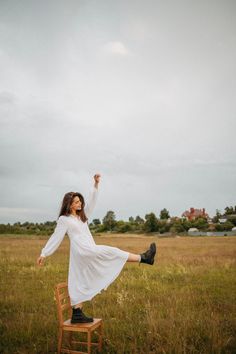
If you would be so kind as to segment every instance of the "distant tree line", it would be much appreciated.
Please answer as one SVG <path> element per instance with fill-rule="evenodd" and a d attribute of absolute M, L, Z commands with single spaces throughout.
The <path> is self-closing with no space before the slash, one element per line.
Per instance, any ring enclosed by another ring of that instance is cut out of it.
<path fill-rule="evenodd" d="M 93 219 L 91 223 L 89 223 L 90 230 L 95 233 L 109 232 L 120 233 L 186 233 L 191 228 L 196 228 L 201 231 L 230 231 L 236 224 L 236 206 L 224 208 L 224 213 L 222 213 L 217 209 L 214 217 L 210 220 L 202 217 L 198 217 L 191 221 L 186 218 L 171 217 L 168 210 L 165 208 L 160 211 L 159 217 L 156 216 L 154 212 L 147 213 L 144 218 L 143 218 L 138 215 L 136 217 L 130 216 L 128 221 L 121 220 L 117 220 L 114 211 L 110 210 L 108 211 L 102 220 L 98 219 Z M 10 234 L 49 235 L 53 233 L 56 225 L 56 221 L 47 221 L 43 223 L 37 223 L 25 222 L 23 223 L 17 222 L 12 225 L 8 224 L 0 224 L 0 234 Z M 225 222 L 221 222 L 223 218 Z"/>

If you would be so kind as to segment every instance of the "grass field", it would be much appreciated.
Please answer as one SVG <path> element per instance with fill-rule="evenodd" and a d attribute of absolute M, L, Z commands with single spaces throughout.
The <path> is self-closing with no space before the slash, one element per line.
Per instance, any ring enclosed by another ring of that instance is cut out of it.
<path fill-rule="evenodd" d="M 104 291 L 89 302 L 84 303 L 84 313 L 104 319 L 104 336 L 103 353 L 134 353 L 138 354 L 147 353 L 236 353 L 236 237 L 192 237 L 160 238 L 145 236 L 132 236 L 108 235 L 95 237 L 96 243 L 114 246 L 135 253 L 140 253 L 146 250 L 151 242 L 155 240 L 158 246 L 158 256 L 154 266 L 134 263 L 126 263 L 119 277 Z M 39 237 L 6 235 L 0 237 L 0 286 L 1 290 L 0 307 L 0 353 L 56 353 L 58 328 L 55 300 L 53 291 L 55 284 L 67 280 L 69 253 L 69 240 L 65 238 L 59 249 L 51 256 L 47 258 L 44 267 L 38 267 L 35 262 L 47 240 Z"/>

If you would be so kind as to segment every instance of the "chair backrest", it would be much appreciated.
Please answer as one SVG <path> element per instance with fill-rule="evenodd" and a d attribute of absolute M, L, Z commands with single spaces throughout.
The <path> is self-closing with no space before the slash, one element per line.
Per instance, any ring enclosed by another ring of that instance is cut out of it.
<path fill-rule="evenodd" d="M 65 281 L 64 283 L 57 284 L 55 287 L 55 294 L 57 306 L 58 317 L 60 326 L 62 326 L 64 321 L 65 313 L 67 313 L 67 318 L 72 316 L 72 309 L 69 295 L 68 290 L 68 285 Z"/>

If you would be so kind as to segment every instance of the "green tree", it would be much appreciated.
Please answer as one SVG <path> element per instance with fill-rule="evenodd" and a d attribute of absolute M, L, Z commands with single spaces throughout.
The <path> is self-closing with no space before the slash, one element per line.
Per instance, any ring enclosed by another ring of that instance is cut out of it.
<path fill-rule="evenodd" d="M 165 208 L 161 210 L 160 213 L 160 219 L 162 220 L 170 218 L 169 211 Z"/>
<path fill-rule="evenodd" d="M 208 223 L 206 219 L 204 218 L 198 217 L 200 218 L 195 219 L 193 223 L 193 227 L 195 227 L 202 231 L 206 231 L 208 228 Z"/>
<path fill-rule="evenodd" d="M 222 216 L 222 215 L 219 209 L 216 209 L 216 214 L 212 219 L 213 223 L 217 223 Z"/>
<path fill-rule="evenodd" d="M 161 234 L 167 232 L 169 232 L 171 227 L 171 224 L 169 223 L 167 223 L 166 219 L 162 220 L 158 220 L 158 229 Z"/>
<path fill-rule="evenodd" d="M 178 233 L 186 231 L 184 226 L 183 223 L 182 223 L 178 221 L 176 221 L 176 223 L 175 221 L 171 227 L 170 231 L 174 233 Z"/>
<path fill-rule="evenodd" d="M 231 207 L 227 207 L 224 209 L 225 211 L 224 215 L 229 215 L 234 214 L 234 210 L 233 206 L 229 206 Z"/>
<path fill-rule="evenodd" d="M 235 227 L 236 225 L 236 214 L 231 214 L 233 215 L 228 215 L 227 218 L 227 220 L 234 224 Z"/>
<path fill-rule="evenodd" d="M 101 224 L 101 223 L 100 219 L 93 219 L 93 221 L 92 221 L 95 226 L 96 224 L 96 226 Z"/>
<path fill-rule="evenodd" d="M 116 222 L 116 227 L 115 225 L 114 231 L 124 233 L 128 231 L 131 231 L 132 229 L 132 227 L 130 223 L 128 222 L 122 221 L 124 220 L 120 220 Z"/>
<path fill-rule="evenodd" d="M 147 232 L 154 232 L 158 231 L 158 221 L 154 213 L 152 212 L 150 213 L 145 215 L 145 219 L 146 219 L 144 226 L 144 230 Z"/>
<path fill-rule="evenodd" d="M 103 219 L 103 224 L 106 229 L 112 231 L 110 230 L 114 229 L 115 225 L 116 225 L 116 221 L 115 218 L 116 220 L 115 213 L 112 211 L 108 211 L 104 218 Z"/>
<path fill-rule="evenodd" d="M 135 219 L 135 222 L 138 224 L 144 224 L 144 219 L 142 219 L 138 214 Z"/>
<path fill-rule="evenodd" d="M 222 224 L 216 224 L 215 227 L 216 231 L 231 231 L 234 226 L 230 221 L 228 221 Z"/>

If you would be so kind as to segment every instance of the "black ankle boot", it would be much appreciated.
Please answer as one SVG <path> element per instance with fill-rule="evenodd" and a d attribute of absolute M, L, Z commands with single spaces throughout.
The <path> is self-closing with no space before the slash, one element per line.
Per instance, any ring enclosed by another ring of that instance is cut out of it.
<path fill-rule="evenodd" d="M 156 252 L 156 245 L 155 243 L 151 243 L 150 246 L 150 248 L 145 252 L 141 254 L 140 253 L 141 258 L 140 263 L 144 263 L 152 265 L 154 264 L 154 259 Z"/>
<path fill-rule="evenodd" d="M 93 322 L 93 318 L 91 317 L 87 317 L 83 312 L 81 308 L 72 308 L 72 314 L 71 323 L 84 323 Z"/>

